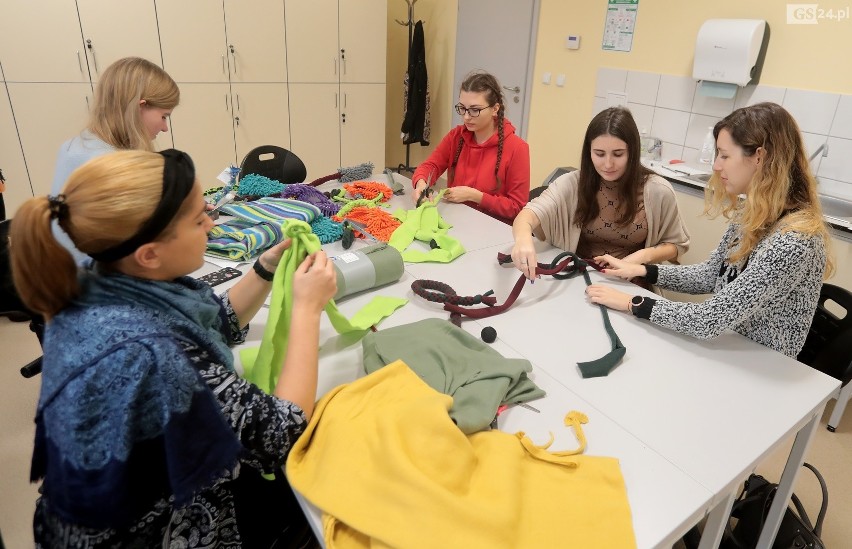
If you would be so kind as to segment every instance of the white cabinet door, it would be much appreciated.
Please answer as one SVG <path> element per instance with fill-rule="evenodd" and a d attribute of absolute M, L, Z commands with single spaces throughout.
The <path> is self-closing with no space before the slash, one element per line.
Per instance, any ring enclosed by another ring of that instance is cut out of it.
<path fill-rule="evenodd" d="M 0 164 L 6 183 L 6 191 L 2 193 L 5 204 L 6 218 L 10 219 L 14 217 L 15 210 L 27 199 L 33 197 L 32 191 L 16 127 L 5 89 L 2 89 L 3 93 L 0 97 L 0 152 Z"/>
<path fill-rule="evenodd" d="M 385 165 L 385 113 L 386 109 L 385 92 L 385 84 L 341 84 L 342 105 L 340 130 L 341 136 L 341 166 L 348 167 L 369 161 L 374 163 L 374 173 L 381 173 Z"/>
<path fill-rule="evenodd" d="M 176 82 L 228 82 L 229 78 L 223 5 L 223 0 L 157 0 L 156 5 L 164 68 Z"/>
<path fill-rule="evenodd" d="M 49 6 L 30 0 L 3 0 L 2 15 L 0 19 L 0 56 L 6 80 L 18 82 L 89 82 L 89 75 L 76 6 L 73 1 L 50 2 Z"/>
<path fill-rule="evenodd" d="M 49 193 L 52 183 L 58 151 L 61 144 L 83 130 L 88 121 L 88 105 L 91 100 L 92 91 L 90 83 L 6 83 L 28 169 L 33 191 L 36 196 Z"/>
<path fill-rule="evenodd" d="M 308 181 L 336 173 L 340 167 L 339 90 L 338 84 L 319 84 L 289 83 L 290 106 L 291 149 L 306 165 Z"/>
<path fill-rule="evenodd" d="M 274 145 L 290 150 L 290 144 L 287 83 L 255 83 L 253 84 L 232 84 L 232 97 L 234 109 L 234 127 L 237 161 L 240 162 L 251 149 L 263 145 Z"/>
<path fill-rule="evenodd" d="M 387 34 L 387 0 L 340 0 L 339 15 L 340 82 L 359 82 L 382 83 L 386 82 Z"/>
<path fill-rule="evenodd" d="M 232 82 L 285 82 L 287 77 L 284 5 L 283 0 L 225 0 L 227 47 Z"/>
<path fill-rule="evenodd" d="M 287 42 L 288 82 L 324 83 L 339 82 L 338 14 L 338 0 L 286 0 L 286 20 Z M 386 19 L 383 15 L 382 22 L 386 25 Z"/>
<path fill-rule="evenodd" d="M 98 80 L 101 73 L 116 60 L 126 57 L 142 57 L 162 67 L 156 14 L 153 0 L 77 0 L 83 38 L 89 63 L 90 75 L 93 82 Z"/>
<path fill-rule="evenodd" d="M 204 189 L 223 185 L 216 178 L 223 169 L 236 163 L 230 88 L 228 84 L 210 84 L 188 83 L 181 85 L 181 103 L 173 112 L 171 116 L 172 135 L 175 148 L 187 152 L 193 159 L 198 177 Z"/>

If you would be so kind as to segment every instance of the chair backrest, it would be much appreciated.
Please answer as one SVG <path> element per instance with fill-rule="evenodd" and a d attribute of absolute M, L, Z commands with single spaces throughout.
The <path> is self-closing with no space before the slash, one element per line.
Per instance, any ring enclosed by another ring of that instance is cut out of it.
<path fill-rule="evenodd" d="M 545 179 L 541 186 L 531 189 L 529 196 L 529 200 L 531 201 L 536 198 L 556 179 L 562 175 L 577 170 L 572 166 L 565 167 L 558 167 L 551 172 Z"/>
<path fill-rule="evenodd" d="M 852 376 L 852 345 L 848 344 L 852 336 L 852 292 L 831 284 L 823 283 L 813 321 L 804 346 L 798 356 L 798 360 L 846 383 Z M 828 301 L 833 302 L 846 312 L 842 317 L 825 307 Z"/>
<path fill-rule="evenodd" d="M 5 220 L 0 223 L 0 313 L 12 313 L 16 312 L 23 313 L 27 312 L 26 308 L 20 300 L 12 282 L 11 266 L 9 255 L 9 232 L 11 225 L 11 220 Z"/>
<path fill-rule="evenodd" d="M 240 167 L 240 178 L 250 174 L 255 174 L 270 178 L 284 184 L 301 183 L 306 180 L 307 172 L 304 163 L 292 152 L 280 147 L 272 145 L 263 145 L 255 148 L 248 152 L 242 161 Z"/>

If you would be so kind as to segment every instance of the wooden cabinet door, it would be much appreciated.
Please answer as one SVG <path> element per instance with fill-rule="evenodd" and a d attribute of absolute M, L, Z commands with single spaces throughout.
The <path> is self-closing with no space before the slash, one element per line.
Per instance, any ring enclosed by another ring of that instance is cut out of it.
<path fill-rule="evenodd" d="M 291 150 L 305 163 L 308 181 L 336 173 L 340 167 L 339 90 L 337 84 L 319 84 L 289 83 L 290 110 Z"/>
<path fill-rule="evenodd" d="M 49 193 L 54 175 L 58 150 L 61 144 L 81 132 L 88 122 L 88 106 L 92 99 L 92 91 L 90 83 L 7 83 L 10 100 L 29 173 L 32 189 L 36 196 Z"/>
<path fill-rule="evenodd" d="M 341 91 L 342 102 L 340 131 L 341 137 L 341 165 L 348 167 L 369 161 L 374 163 L 374 173 L 381 173 L 385 165 L 385 112 L 386 108 L 385 91 L 385 84 L 341 84 Z"/>
<path fill-rule="evenodd" d="M 89 75 L 76 6 L 73 1 L 50 2 L 49 8 L 42 2 L 27 0 L 3 0 L 2 16 L 0 16 L 0 61 L 7 81 L 22 82 L 89 82 Z"/>
<path fill-rule="evenodd" d="M 340 0 L 339 11 L 339 46 L 341 51 L 340 70 L 340 82 L 357 82 L 386 83 L 387 31 L 387 0 Z"/>
<path fill-rule="evenodd" d="M 283 0 L 225 0 L 227 48 L 232 82 L 287 82 L 287 75 L 284 4 Z"/>
<path fill-rule="evenodd" d="M 229 75 L 224 16 L 223 0 L 156 0 L 157 15 L 162 49 L 163 67 L 176 82 L 212 82 L 221 83 L 229 81 Z"/>
<path fill-rule="evenodd" d="M 15 210 L 27 199 L 33 197 L 32 189 L 24 160 L 23 153 L 20 143 L 16 126 L 5 89 L 0 96 L 0 152 L 0 164 L 6 183 L 6 190 L 2 194 L 5 204 L 6 218 L 10 219 L 14 217 Z"/>
<path fill-rule="evenodd" d="M 289 150 L 291 146 L 289 120 L 287 83 L 253 83 L 251 84 L 232 84 L 232 98 L 234 110 L 234 127 L 237 161 L 241 162 L 249 150 L 262 145 L 275 145 Z"/>
<path fill-rule="evenodd" d="M 171 116 L 172 137 L 174 141 L 175 148 L 187 152 L 193 159 L 198 177 L 204 189 L 223 185 L 216 178 L 223 169 L 236 163 L 230 89 L 229 84 L 210 84 L 189 83 L 181 85 L 181 103 L 173 112 Z"/>
<path fill-rule="evenodd" d="M 288 82 L 319 83 L 336 83 L 339 79 L 338 14 L 338 0 L 285 0 L 287 42 Z M 387 24 L 384 18 L 382 23 Z"/>
<path fill-rule="evenodd" d="M 77 0 L 83 38 L 88 59 L 91 79 L 94 83 L 106 68 L 116 60 L 131 56 L 144 58 L 162 67 L 156 14 L 153 0 Z"/>

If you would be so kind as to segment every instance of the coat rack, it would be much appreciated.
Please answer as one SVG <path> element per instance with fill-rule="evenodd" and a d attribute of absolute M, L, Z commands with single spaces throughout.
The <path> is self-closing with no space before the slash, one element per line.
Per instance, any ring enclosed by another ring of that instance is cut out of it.
<path fill-rule="evenodd" d="M 406 60 L 407 65 L 410 53 L 413 36 L 413 30 L 415 23 L 413 19 L 413 7 L 417 0 L 405 0 L 408 6 L 408 15 L 407 22 L 400 21 L 399 19 L 395 19 L 395 23 L 408 27 L 408 44 Z M 413 173 L 416 167 L 410 165 L 410 143 L 405 145 L 405 163 L 397 166 L 396 170 L 399 174 L 403 171 Z"/>

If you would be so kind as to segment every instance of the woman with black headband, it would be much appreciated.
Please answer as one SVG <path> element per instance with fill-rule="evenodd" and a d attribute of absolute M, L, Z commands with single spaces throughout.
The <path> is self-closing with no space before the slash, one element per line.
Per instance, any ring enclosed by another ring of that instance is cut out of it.
<path fill-rule="evenodd" d="M 294 274 L 293 313 L 300 321 L 292 324 L 288 354 L 273 396 L 268 395 L 235 374 L 230 346 L 245 339 L 248 324 L 272 288 L 270 281 L 288 241 L 263 253 L 257 266 L 222 296 L 215 296 L 209 286 L 185 275 L 201 267 L 211 221 L 190 158 L 179 150 L 161 152 L 121 151 L 93 159 L 72 173 L 60 195 L 32 198 L 18 209 L 11 231 L 13 276 L 24 303 L 47 318 L 41 394 L 36 417 L 36 439 L 30 480 L 43 480 L 34 518 L 34 537 L 38 547 L 233 547 L 310 546 L 314 539 L 280 471 L 289 450 L 308 422 L 315 402 L 320 311 L 337 290 L 333 263 L 321 252 L 306 258 Z M 79 271 L 70 253 L 53 237 L 50 225 L 55 218 L 79 249 L 96 260 L 90 268 Z"/>

